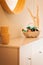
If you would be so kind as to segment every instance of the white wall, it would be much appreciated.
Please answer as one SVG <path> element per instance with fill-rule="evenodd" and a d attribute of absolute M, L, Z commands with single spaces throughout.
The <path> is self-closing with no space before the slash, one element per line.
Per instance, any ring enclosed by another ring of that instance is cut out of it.
<path fill-rule="evenodd" d="M 10 28 L 9 29 L 10 36 L 16 38 L 14 37 L 19 37 L 23 36 L 21 30 L 23 28 L 29 24 L 30 24 L 30 22 L 34 23 L 33 22 L 30 15 L 27 10 L 27 7 L 29 7 L 35 16 L 36 10 L 35 1 L 33 0 L 26 0 L 25 6 L 23 11 L 19 14 L 15 15 L 14 13 L 14 15 L 6 13 L 0 5 L 0 26 L 4 25 L 5 27 L 6 25 Z M 41 36 L 43 36 L 42 33 L 43 35 L 43 6 L 42 8 L 43 4 L 43 0 L 38 0 L 39 8 L 39 15 L 40 21 L 39 19 L 40 23 Z M 35 7 L 35 8 L 34 9 L 34 7 Z"/>

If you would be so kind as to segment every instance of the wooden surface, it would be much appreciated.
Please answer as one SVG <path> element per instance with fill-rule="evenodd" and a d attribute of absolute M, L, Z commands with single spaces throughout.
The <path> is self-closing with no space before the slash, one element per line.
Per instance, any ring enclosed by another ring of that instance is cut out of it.
<path fill-rule="evenodd" d="M 1 3 L 0 1 L 2 8 L 3 6 L 3 9 L 7 11 L 7 12 L 11 14 L 12 13 L 13 13 L 9 8 L 5 1 L 6 0 L 1 0 Z"/>
<path fill-rule="evenodd" d="M 17 14 L 20 13 L 23 9 L 25 4 L 25 0 L 18 0 L 18 2 L 16 6 L 13 11 L 16 15 Z"/>
<path fill-rule="evenodd" d="M 14 9 L 13 11 L 10 9 L 6 2 L 6 0 L 1 0 L 0 3 L 1 5 L 4 9 L 5 10 L 9 13 L 12 14 L 16 14 L 20 13 L 23 9 L 25 4 L 25 0 L 18 0 L 17 4 Z"/>
<path fill-rule="evenodd" d="M 19 48 L 10 48 L 4 47 L 0 47 L 0 65 L 19 65 Z"/>
<path fill-rule="evenodd" d="M 38 39 L 40 38 L 14 38 L 16 39 L 11 39 L 7 45 L 3 44 L 0 43 L 0 47 L 15 47 L 19 48 L 24 45 L 29 44 L 32 42 L 37 40 Z"/>

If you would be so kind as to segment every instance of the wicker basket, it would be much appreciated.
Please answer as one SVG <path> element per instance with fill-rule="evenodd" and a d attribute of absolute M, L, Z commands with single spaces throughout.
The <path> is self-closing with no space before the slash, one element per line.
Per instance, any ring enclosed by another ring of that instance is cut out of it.
<path fill-rule="evenodd" d="M 24 36 L 28 38 L 35 38 L 39 36 L 39 31 L 30 31 L 28 32 L 23 32 Z"/>

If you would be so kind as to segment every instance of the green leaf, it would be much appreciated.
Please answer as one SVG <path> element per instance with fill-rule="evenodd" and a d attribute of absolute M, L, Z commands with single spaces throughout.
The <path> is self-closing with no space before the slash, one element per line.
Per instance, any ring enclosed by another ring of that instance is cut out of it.
<path fill-rule="evenodd" d="M 27 29 L 31 29 L 30 25 L 29 27 L 28 25 Z"/>
<path fill-rule="evenodd" d="M 22 29 L 23 32 L 28 32 L 26 30 Z"/>

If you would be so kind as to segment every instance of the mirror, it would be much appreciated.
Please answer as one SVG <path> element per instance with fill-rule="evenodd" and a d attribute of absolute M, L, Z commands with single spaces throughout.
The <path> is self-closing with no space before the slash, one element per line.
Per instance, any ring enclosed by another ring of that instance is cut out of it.
<path fill-rule="evenodd" d="M 5 10 L 9 13 L 18 14 L 19 13 L 23 10 L 25 2 L 25 0 L 1 0 L 1 5 L 4 9 Z"/>

